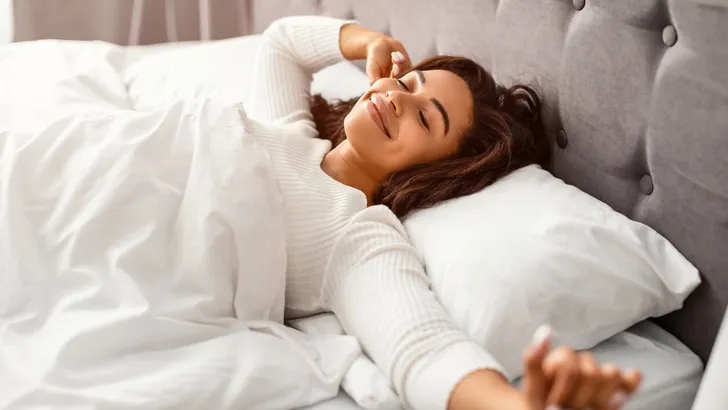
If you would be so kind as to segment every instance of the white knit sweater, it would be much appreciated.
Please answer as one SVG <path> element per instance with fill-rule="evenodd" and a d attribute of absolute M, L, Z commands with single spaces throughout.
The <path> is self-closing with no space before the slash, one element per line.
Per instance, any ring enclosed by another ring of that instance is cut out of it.
<path fill-rule="evenodd" d="M 364 193 L 335 181 L 322 171 L 320 164 L 332 145 L 327 141 L 318 139 L 310 110 L 309 93 L 313 73 L 344 59 L 339 48 L 339 30 L 347 22 L 331 18 L 306 16 L 280 19 L 267 29 L 257 58 L 251 104 L 246 110 L 250 118 L 255 119 L 256 135 L 271 155 L 284 197 L 287 229 L 288 259 L 286 306 L 288 316 L 300 316 L 324 310 L 333 310 L 346 331 L 357 338 L 365 351 L 390 379 L 405 405 L 415 408 L 444 409 L 455 384 L 472 371 L 482 368 L 501 369 L 494 358 L 458 330 L 430 290 L 421 259 L 409 243 L 403 226 L 390 210 L 383 206 L 367 207 Z"/>

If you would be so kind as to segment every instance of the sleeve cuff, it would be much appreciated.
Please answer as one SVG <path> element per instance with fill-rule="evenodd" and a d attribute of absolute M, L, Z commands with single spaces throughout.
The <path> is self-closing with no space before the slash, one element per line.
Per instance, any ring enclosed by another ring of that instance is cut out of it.
<path fill-rule="evenodd" d="M 341 28 L 348 24 L 358 24 L 357 21 L 320 16 L 293 16 L 280 19 L 270 25 L 264 34 L 279 44 L 293 56 L 297 62 L 305 68 L 311 75 L 322 69 L 345 60 L 340 48 L 339 41 Z"/>
<path fill-rule="evenodd" d="M 319 70 L 329 66 L 346 60 L 341 51 L 339 41 L 341 28 L 349 24 L 359 24 L 357 21 L 349 20 L 348 21 L 331 18 L 327 18 L 321 27 L 321 31 L 317 33 L 321 38 L 325 40 L 320 43 L 325 45 L 319 49 L 318 63 L 316 69 Z"/>
<path fill-rule="evenodd" d="M 406 383 L 404 400 L 409 407 L 415 409 L 446 409 L 452 392 L 458 383 L 466 376 L 478 370 L 487 369 L 492 369 L 504 374 L 504 370 L 495 358 L 474 342 L 470 341 L 463 341 L 450 345 L 439 351 L 427 356 L 414 365 Z"/>

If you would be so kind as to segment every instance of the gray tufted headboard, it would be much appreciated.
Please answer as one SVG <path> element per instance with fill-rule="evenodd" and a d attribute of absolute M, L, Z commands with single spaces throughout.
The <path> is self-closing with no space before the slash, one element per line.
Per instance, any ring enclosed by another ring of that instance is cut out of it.
<path fill-rule="evenodd" d="M 274 19 L 291 14 L 322 14 L 354 19 L 371 28 L 386 32 L 403 41 L 415 61 L 432 54 L 459 54 L 475 58 L 503 82 L 532 82 L 541 89 L 548 107 L 547 122 L 557 146 L 553 170 L 558 176 L 602 200 L 628 216 L 652 226 L 678 247 L 701 271 L 704 281 L 679 312 L 656 320 L 706 360 L 728 301 L 728 0 L 269 0 L 206 0 L 214 23 L 205 29 L 208 39 L 263 31 Z M 54 0 L 16 0 L 16 40 L 44 37 L 109 40 L 126 39 L 130 2 L 126 0 L 67 0 L 61 8 Z M 164 9 L 160 2 L 145 2 L 148 14 L 143 21 L 140 43 L 164 41 Z M 197 12 L 198 0 L 174 0 L 180 39 L 194 39 L 199 25 L 189 14 Z M 82 17 L 90 10 L 98 10 L 102 19 L 125 16 L 123 21 L 107 22 Z"/>
<path fill-rule="evenodd" d="M 273 20 L 285 14 L 324 14 L 356 19 L 371 28 L 387 32 L 404 43 L 415 61 L 429 54 L 460 54 L 476 58 L 502 82 L 523 81 L 538 84 L 549 108 L 548 123 L 558 145 L 553 170 L 558 176 L 606 202 L 619 211 L 656 229 L 674 243 L 701 271 L 705 281 L 680 311 L 657 321 L 706 360 L 728 301 L 728 0 L 478 0 L 432 1 L 405 0 L 313 1 L 259 0 L 252 2 L 253 29 L 259 33 Z"/>

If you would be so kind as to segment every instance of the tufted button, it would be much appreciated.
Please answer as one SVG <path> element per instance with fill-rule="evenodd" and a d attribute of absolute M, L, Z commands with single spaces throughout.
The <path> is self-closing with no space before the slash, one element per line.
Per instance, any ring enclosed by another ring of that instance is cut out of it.
<path fill-rule="evenodd" d="M 677 32 L 674 26 L 672 25 L 668 25 L 663 29 L 662 38 L 664 43 L 668 46 L 673 46 L 677 41 Z"/>
<path fill-rule="evenodd" d="M 564 149 L 567 147 L 568 143 L 568 137 L 564 129 L 560 130 L 557 136 L 557 144 L 559 148 Z"/>
<path fill-rule="evenodd" d="M 640 180 L 640 188 L 641 192 L 645 195 L 649 195 L 653 193 L 654 187 L 653 182 L 651 176 L 647 174 L 643 176 Z"/>
<path fill-rule="evenodd" d="M 573 0 L 573 4 L 576 9 L 578 10 L 582 10 L 585 6 L 585 0 Z"/>

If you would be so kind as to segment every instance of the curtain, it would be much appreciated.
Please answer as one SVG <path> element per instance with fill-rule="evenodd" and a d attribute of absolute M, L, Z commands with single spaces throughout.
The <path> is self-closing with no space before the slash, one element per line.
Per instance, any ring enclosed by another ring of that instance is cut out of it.
<path fill-rule="evenodd" d="M 13 0 L 14 18 L 14 41 L 21 41 L 41 39 L 100 40 L 125 45 L 140 45 L 179 41 L 209 40 L 233 37 L 252 33 L 251 0 Z"/>

